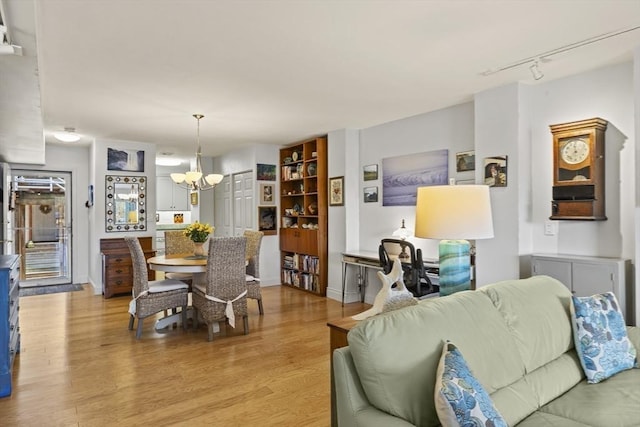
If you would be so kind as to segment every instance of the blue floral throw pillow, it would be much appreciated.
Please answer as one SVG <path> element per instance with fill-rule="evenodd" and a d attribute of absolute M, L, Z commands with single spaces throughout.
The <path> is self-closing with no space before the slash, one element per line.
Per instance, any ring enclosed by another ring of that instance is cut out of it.
<path fill-rule="evenodd" d="M 472 374 L 461 353 L 453 343 L 447 341 L 444 345 L 437 372 L 435 390 L 435 405 L 437 414 L 443 427 L 478 427 L 482 426 L 491 427 L 507 427 L 507 424 L 494 406 L 490 396 Z"/>
<path fill-rule="evenodd" d="M 637 352 L 628 338 L 625 323 L 616 298 L 612 291 L 588 297 L 572 297 L 571 309 L 574 343 L 588 383 L 598 383 L 620 372 L 637 366 Z"/>

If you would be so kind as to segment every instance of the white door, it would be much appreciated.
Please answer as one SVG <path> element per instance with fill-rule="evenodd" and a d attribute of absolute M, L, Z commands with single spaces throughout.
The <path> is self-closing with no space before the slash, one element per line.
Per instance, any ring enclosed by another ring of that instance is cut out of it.
<path fill-rule="evenodd" d="M 214 235 L 220 237 L 227 237 L 232 235 L 231 196 L 231 179 L 229 176 L 225 176 L 221 182 L 216 187 L 214 191 L 214 224 L 215 228 Z"/>
<path fill-rule="evenodd" d="M 257 209 L 254 204 L 254 196 L 253 171 L 249 171 L 233 175 L 233 193 L 234 201 L 233 206 L 234 210 L 233 215 L 233 227 L 235 236 L 241 236 L 245 229 L 252 229 L 254 226 L 254 210 Z"/>

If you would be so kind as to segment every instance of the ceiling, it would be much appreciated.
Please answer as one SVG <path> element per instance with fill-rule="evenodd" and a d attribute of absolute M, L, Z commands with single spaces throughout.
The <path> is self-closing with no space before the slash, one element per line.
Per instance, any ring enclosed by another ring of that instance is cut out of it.
<path fill-rule="evenodd" d="M 312 1 L 68 0 L 2 0 L 14 44 L 23 43 L 24 57 L 0 56 L 0 71 L 5 72 L 20 62 L 39 88 L 40 131 L 44 128 L 46 143 L 53 142 L 52 132 L 73 126 L 86 142 L 95 138 L 157 143 L 158 151 L 186 157 L 193 156 L 196 143 L 196 113 L 205 114 L 200 124 L 203 155 L 215 156 L 252 144 L 288 144 L 311 136 L 345 128 L 364 128 L 472 100 L 473 94 L 516 81 L 534 84 L 632 59 L 631 50 L 640 46 L 640 29 L 543 58 L 540 67 L 545 76 L 535 82 L 526 63 L 485 77 L 481 72 L 498 68 L 600 35 L 640 25 L 640 0 L 474 1 Z M 34 108 L 33 85 L 31 81 L 25 102 Z M 7 102 L 0 97 L 0 111 L 6 118 Z"/>

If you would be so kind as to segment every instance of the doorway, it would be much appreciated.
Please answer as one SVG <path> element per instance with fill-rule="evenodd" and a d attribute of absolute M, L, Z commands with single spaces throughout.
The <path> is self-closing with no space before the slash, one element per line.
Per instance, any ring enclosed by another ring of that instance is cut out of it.
<path fill-rule="evenodd" d="M 71 177 L 71 173 L 21 170 L 13 170 L 13 186 L 15 193 L 15 226 L 14 231 L 15 253 L 20 254 L 22 263 L 20 283 L 20 287 L 26 287 L 67 284 L 72 282 L 71 273 Z"/>

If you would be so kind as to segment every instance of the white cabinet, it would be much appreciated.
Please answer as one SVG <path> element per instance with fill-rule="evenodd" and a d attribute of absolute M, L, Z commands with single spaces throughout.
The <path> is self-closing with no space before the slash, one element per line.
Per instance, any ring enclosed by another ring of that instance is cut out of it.
<path fill-rule="evenodd" d="M 627 274 L 630 270 L 630 260 L 611 258 L 564 255 L 546 254 L 533 254 L 531 258 L 531 265 L 532 275 L 546 275 L 556 278 L 569 288 L 575 296 L 589 296 L 599 293 L 611 291 L 615 294 L 625 318 L 628 322 L 632 319 L 633 313 L 631 303 L 632 294 L 628 288 L 627 281 Z M 629 294 L 629 301 L 626 300 Z"/>
<path fill-rule="evenodd" d="M 157 199 L 157 211 L 189 211 L 189 190 L 179 186 L 174 183 L 169 176 L 157 176 Z"/>

